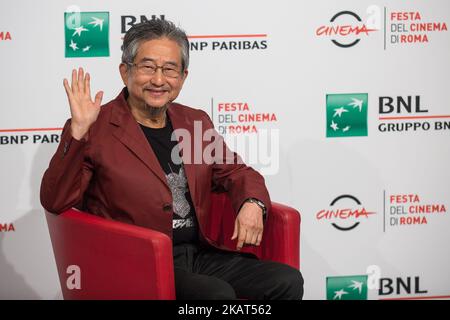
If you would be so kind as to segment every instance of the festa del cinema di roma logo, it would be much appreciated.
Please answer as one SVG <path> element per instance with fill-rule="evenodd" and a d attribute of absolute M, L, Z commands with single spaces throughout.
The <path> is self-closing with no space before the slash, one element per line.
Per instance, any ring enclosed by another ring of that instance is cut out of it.
<path fill-rule="evenodd" d="M 109 56 L 109 12 L 65 12 L 64 15 L 65 41 L 65 58 L 84 57 L 105 57 Z"/>
<path fill-rule="evenodd" d="M 326 94 L 326 137 L 341 137 L 364 136 L 368 136 L 368 93 L 356 93 L 352 94 Z"/>
<path fill-rule="evenodd" d="M 331 225 L 338 230 L 343 231 L 350 231 L 357 227 L 360 223 L 360 219 L 368 219 L 372 215 L 377 213 L 375 212 L 368 212 L 365 208 L 361 203 L 359 199 L 352 195 L 340 195 L 333 200 L 330 204 L 330 208 L 321 210 L 317 212 L 316 217 L 317 220 L 323 220 L 332 221 Z M 338 207 L 336 206 L 339 201 L 340 206 Z M 342 206 L 342 200 L 345 203 Z"/>

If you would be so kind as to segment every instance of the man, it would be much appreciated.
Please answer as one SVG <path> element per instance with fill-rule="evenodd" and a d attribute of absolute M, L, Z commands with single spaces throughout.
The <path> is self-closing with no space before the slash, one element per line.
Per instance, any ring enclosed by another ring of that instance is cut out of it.
<path fill-rule="evenodd" d="M 81 68 L 73 71 L 71 84 L 64 78 L 64 85 L 69 101 L 72 117 L 65 124 L 59 146 L 44 175 L 41 187 L 41 203 L 49 212 L 60 213 L 74 206 L 96 215 L 160 231 L 172 238 L 176 292 L 177 299 L 234 299 L 238 296 L 256 299 L 301 299 L 303 294 L 303 280 L 299 271 L 283 264 L 261 261 L 250 255 L 239 252 L 244 245 L 260 245 L 263 233 L 263 217 L 270 208 L 270 199 L 262 176 L 242 162 L 238 156 L 227 148 L 222 139 L 213 129 L 213 124 L 205 112 L 174 103 L 188 74 L 189 54 L 189 43 L 185 33 L 169 21 L 153 20 L 133 26 L 124 37 L 122 61 L 119 68 L 125 87 L 117 98 L 101 107 L 103 91 L 98 92 L 92 102 L 90 88 L 90 75 Z M 236 252 L 219 249 L 204 233 L 210 204 L 209 196 L 212 188 L 220 188 L 227 191 L 237 215 L 232 239 L 237 239 Z M 200 138 L 208 131 L 214 131 L 213 151 L 209 158 L 202 157 L 209 143 Z M 186 143 L 190 139 L 200 139 L 200 149 L 197 142 Z M 199 162 L 197 154 L 202 155 Z"/>

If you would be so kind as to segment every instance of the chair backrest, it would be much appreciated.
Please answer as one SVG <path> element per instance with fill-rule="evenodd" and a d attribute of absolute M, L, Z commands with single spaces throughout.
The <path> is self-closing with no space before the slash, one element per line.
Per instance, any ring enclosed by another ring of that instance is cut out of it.
<path fill-rule="evenodd" d="M 109 220 L 72 209 L 60 215 L 56 215 L 46 212 L 47 221 L 52 243 L 63 295 L 65 299 L 175 299 L 171 240 L 165 234 L 136 226 Z"/>

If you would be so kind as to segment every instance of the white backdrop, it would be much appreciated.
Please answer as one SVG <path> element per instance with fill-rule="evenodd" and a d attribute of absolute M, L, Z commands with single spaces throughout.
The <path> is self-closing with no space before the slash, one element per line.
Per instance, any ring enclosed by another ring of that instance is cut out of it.
<path fill-rule="evenodd" d="M 57 137 L 64 122 L 70 115 L 62 81 L 77 65 L 86 68 L 92 75 L 92 91 L 105 90 L 104 103 L 114 98 L 122 87 L 118 69 L 121 53 L 123 22 L 156 16 L 174 21 L 186 30 L 192 43 L 189 76 L 177 101 L 207 111 L 228 139 L 259 137 L 270 132 L 272 148 L 268 165 L 260 158 L 251 163 L 265 175 L 272 200 L 294 207 L 302 213 L 301 240 L 301 271 L 305 277 L 305 299 L 327 299 L 327 277 L 368 275 L 368 299 L 450 297 L 450 252 L 448 248 L 450 220 L 448 212 L 450 204 L 450 108 L 448 100 L 450 65 L 450 37 L 447 29 L 450 22 L 450 3 L 444 0 L 422 1 L 259 1 L 253 0 L 220 2 L 203 0 L 146 2 L 134 0 L 124 1 L 34 1 L 18 0 L 4 2 L 0 15 L 1 90 L 0 101 L 0 299 L 61 299 L 61 294 L 53 254 L 43 211 L 39 201 L 40 180 L 57 145 Z M 109 47 L 109 56 L 67 58 L 64 13 L 75 9 L 83 12 L 109 12 L 109 24 L 104 26 Z M 347 136 L 355 133 L 352 128 L 342 131 L 352 118 L 368 131 L 362 136 Z M 368 98 L 361 106 L 368 116 L 361 117 L 356 106 L 350 104 L 356 93 Z M 273 121 L 239 122 L 245 114 L 260 114 Z M 416 130 L 381 131 L 390 124 L 398 129 L 409 123 L 417 123 Z M 232 103 L 247 104 L 248 110 L 231 111 Z M 330 121 L 338 123 L 341 136 L 336 137 Z M 386 113 L 390 107 L 379 103 L 393 99 L 393 112 Z M 337 107 L 346 107 L 343 116 L 336 113 Z M 322 210 L 335 213 L 319 219 Z M 349 210 L 354 214 L 371 212 L 346 219 Z M 254 132 L 239 133 L 246 125 Z M 410 111 L 399 102 L 409 100 Z M 331 34 L 321 34 L 326 26 Z M 357 224 L 352 230 L 339 230 Z M 358 40 L 354 46 L 341 47 Z"/>

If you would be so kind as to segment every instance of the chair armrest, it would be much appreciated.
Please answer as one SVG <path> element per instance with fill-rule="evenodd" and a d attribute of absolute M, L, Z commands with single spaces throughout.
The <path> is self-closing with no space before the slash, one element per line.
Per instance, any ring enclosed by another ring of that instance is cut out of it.
<path fill-rule="evenodd" d="M 263 238 L 260 246 L 244 246 L 241 252 L 251 253 L 264 260 L 269 260 L 284 263 L 298 269 L 300 264 L 299 258 L 300 224 L 300 215 L 298 211 L 290 207 L 278 203 L 272 202 L 270 211 L 265 222 Z M 225 193 L 217 194 L 213 193 L 211 197 L 212 201 L 211 208 L 212 212 L 209 225 L 207 232 L 208 236 L 219 245 L 222 245 L 231 250 L 235 250 L 236 246 L 237 240 L 230 240 L 233 233 L 236 215 L 226 194 Z"/>
<path fill-rule="evenodd" d="M 300 252 L 299 248 L 300 234 L 300 226 L 301 220 L 300 213 L 296 210 L 290 207 L 277 203 L 273 202 L 271 210 L 268 215 L 264 231 L 263 240 L 261 246 L 262 250 L 261 257 L 262 259 L 280 262 L 287 264 L 297 269 L 300 267 Z"/>
<path fill-rule="evenodd" d="M 172 245 L 171 239 L 166 235 L 160 232 L 99 217 L 73 209 L 58 215 L 46 212 L 46 215 L 64 298 L 69 299 L 175 299 L 175 292 L 173 268 Z M 69 289 L 66 284 L 70 275 L 66 271 L 69 265 L 77 265 L 80 269 L 80 279 L 81 289 Z"/>

